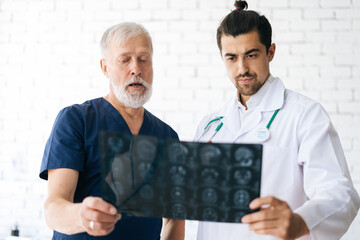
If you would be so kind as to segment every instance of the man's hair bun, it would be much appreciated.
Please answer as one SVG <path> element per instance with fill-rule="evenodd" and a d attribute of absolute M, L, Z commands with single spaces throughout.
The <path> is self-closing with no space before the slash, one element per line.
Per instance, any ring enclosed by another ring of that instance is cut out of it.
<path fill-rule="evenodd" d="M 244 10 L 248 8 L 248 5 L 246 1 L 237 0 L 234 5 L 236 8 L 236 10 Z"/>

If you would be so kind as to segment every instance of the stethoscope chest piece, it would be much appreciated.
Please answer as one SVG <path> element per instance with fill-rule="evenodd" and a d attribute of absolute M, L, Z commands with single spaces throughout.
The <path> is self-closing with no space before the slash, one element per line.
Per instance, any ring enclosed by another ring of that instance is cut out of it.
<path fill-rule="evenodd" d="M 259 128 L 256 132 L 255 137 L 256 141 L 260 142 L 264 142 L 269 139 L 270 135 L 270 132 L 268 128 Z"/>

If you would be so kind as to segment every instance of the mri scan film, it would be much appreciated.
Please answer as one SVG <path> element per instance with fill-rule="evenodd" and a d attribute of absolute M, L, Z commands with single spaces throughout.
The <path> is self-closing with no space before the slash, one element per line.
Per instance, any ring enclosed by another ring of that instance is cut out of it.
<path fill-rule="evenodd" d="M 136 216 L 153 217 L 163 217 L 175 219 L 184 219 L 223 222 L 240 222 L 243 215 L 257 210 L 251 210 L 248 205 L 255 198 L 260 196 L 261 169 L 262 159 L 262 145 L 258 144 L 203 143 L 180 141 L 172 139 L 164 139 L 147 136 L 135 136 L 111 132 L 100 132 L 99 136 L 100 148 L 100 162 L 101 166 L 103 198 L 117 207 L 119 212 Z"/>

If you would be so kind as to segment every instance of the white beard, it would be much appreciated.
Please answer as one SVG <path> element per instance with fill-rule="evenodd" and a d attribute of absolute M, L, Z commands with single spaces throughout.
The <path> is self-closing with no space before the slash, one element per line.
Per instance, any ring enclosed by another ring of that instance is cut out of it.
<path fill-rule="evenodd" d="M 150 98 L 152 94 L 152 85 L 147 83 L 147 82 L 140 77 L 139 76 L 131 79 L 127 81 L 122 85 L 116 86 L 112 80 L 110 78 L 111 85 L 118 101 L 125 105 L 127 107 L 135 108 L 139 108 L 143 106 Z M 131 93 L 126 91 L 126 87 L 135 82 L 139 82 L 145 87 L 145 91 L 144 92 L 140 91 L 136 91 Z"/>

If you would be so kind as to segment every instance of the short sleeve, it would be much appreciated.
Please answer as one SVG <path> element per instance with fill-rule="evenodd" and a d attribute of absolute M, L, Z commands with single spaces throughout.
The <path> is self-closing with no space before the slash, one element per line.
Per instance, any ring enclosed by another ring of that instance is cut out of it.
<path fill-rule="evenodd" d="M 46 144 L 42 161 L 40 171 L 40 178 L 47 180 L 48 176 L 48 169 L 65 168 L 73 169 L 79 171 L 83 171 L 85 158 L 84 149 L 84 127 L 85 123 L 83 114 L 75 106 L 71 106 L 64 109 L 59 113 L 55 121 L 49 138 Z"/>

